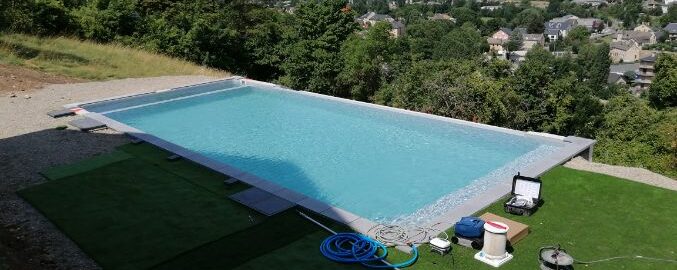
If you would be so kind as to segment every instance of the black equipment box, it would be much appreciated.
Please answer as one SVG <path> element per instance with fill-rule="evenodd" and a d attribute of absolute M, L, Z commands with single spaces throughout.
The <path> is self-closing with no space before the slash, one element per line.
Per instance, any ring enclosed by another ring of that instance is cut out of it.
<path fill-rule="evenodd" d="M 519 173 L 514 176 L 512 185 L 511 198 L 506 201 L 504 205 L 505 212 L 518 215 L 529 216 L 533 214 L 537 210 L 541 203 L 541 188 L 542 184 L 541 179 L 522 176 Z"/>

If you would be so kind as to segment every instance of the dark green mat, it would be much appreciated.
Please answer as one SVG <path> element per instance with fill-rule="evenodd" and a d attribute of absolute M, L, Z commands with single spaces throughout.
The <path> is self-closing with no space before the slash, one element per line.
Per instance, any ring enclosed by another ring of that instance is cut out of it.
<path fill-rule="evenodd" d="M 250 186 L 240 182 L 224 189 L 224 180 L 228 179 L 229 177 L 217 172 L 185 159 L 170 161 L 165 159 L 172 154 L 147 143 L 142 144 L 129 144 L 118 147 L 118 149 L 142 159 L 169 172 L 177 175 L 189 181 L 214 193 L 225 197 L 243 190 Z"/>
<path fill-rule="evenodd" d="M 20 195 L 41 211 L 105 269 L 143 269 L 160 263 L 181 253 L 253 225 L 252 220 L 256 222 L 261 220 L 248 209 L 225 198 L 180 178 L 175 174 L 136 158 L 132 158 L 112 163 L 93 170 L 52 181 L 20 191 Z"/>
<path fill-rule="evenodd" d="M 166 270 L 171 269 L 231 269 L 247 261 L 263 255 L 297 240 L 308 234 L 318 231 L 320 228 L 304 220 L 297 214 L 295 210 L 290 210 L 269 218 L 264 222 L 248 229 L 231 234 L 216 241 L 191 251 L 154 268 Z"/>
<path fill-rule="evenodd" d="M 88 171 L 105 166 L 109 164 L 128 159 L 133 157 L 124 151 L 113 151 L 113 152 L 100 155 L 75 163 L 57 166 L 56 166 L 39 173 L 48 179 L 53 180 L 82 173 Z"/>

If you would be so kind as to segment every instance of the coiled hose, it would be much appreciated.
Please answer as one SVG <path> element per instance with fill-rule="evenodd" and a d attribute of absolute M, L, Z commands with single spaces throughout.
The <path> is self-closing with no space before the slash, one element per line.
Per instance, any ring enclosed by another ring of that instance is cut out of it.
<path fill-rule="evenodd" d="M 366 267 L 371 268 L 389 269 L 394 268 L 403 268 L 411 265 L 418 259 L 418 251 L 415 245 L 409 245 L 412 249 L 412 257 L 408 260 L 404 262 L 396 264 L 378 264 L 384 261 L 388 254 L 387 246 L 373 239 L 361 234 L 353 233 L 336 233 L 323 241 L 320 247 L 321 253 L 326 257 L 331 260 L 342 263 L 359 263 Z"/>

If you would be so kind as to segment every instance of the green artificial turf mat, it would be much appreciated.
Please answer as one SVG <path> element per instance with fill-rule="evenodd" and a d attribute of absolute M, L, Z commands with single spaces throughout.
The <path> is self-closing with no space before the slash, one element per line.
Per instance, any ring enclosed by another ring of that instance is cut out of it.
<path fill-rule="evenodd" d="M 674 232 L 677 227 L 677 216 L 674 209 L 677 204 L 677 192 L 605 175 L 558 167 L 543 175 L 542 196 L 546 203 L 531 217 L 516 216 L 504 213 L 501 199 L 487 209 L 478 213 L 490 212 L 529 225 L 530 229 L 529 235 L 514 247 L 514 259 L 500 268 L 507 270 L 537 269 L 537 250 L 542 246 L 559 244 L 578 260 L 589 260 L 628 255 L 639 255 L 671 259 L 675 259 L 677 252 L 677 236 Z M 472 258 L 477 251 L 455 245 L 452 252 L 454 259 L 453 267 L 451 256 L 441 257 L 433 253 L 421 252 L 421 259 L 410 269 L 440 269 L 444 266 L 454 269 L 495 269 Z M 592 264 L 588 266 L 578 265 L 575 269 L 677 269 L 674 264 L 644 260 L 617 260 Z M 408 255 L 396 251 L 390 259 L 405 259 Z M 424 246 L 421 251 L 427 251 L 428 247 Z"/>
<path fill-rule="evenodd" d="M 264 269 L 323 269 L 321 270 L 369 269 L 357 264 L 343 264 L 334 262 L 324 257 L 320 252 L 319 247 L 323 240 L 331 234 L 323 230 L 307 235 L 300 239 L 274 251 L 249 261 L 234 269 L 241 270 Z"/>
<path fill-rule="evenodd" d="M 125 152 L 121 151 L 112 151 L 114 152 L 99 155 L 79 162 L 64 165 L 56 166 L 41 172 L 41 174 L 48 179 L 53 180 L 74 175 L 98 168 L 113 163 L 131 158 L 132 156 Z"/>
<path fill-rule="evenodd" d="M 107 165 L 90 171 L 48 182 L 20 191 L 20 195 L 37 208 L 73 240 L 105 269 L 144 269 L 162 262 L 179 254 L 253 225 L 251 220 L 252 211 L 221 196 L 216 195 L 158 167 L 136 158 L 132 158 Z M 255 222 L 262 220 L 254 217 Z"/>
<path fill-rule="evenodd" d="M 226 186 L 223 181 L 229 178 L 229 177 L 205 167 L 185 159 L 170 161 L 166 159 L 171 153 L 144 142 L 143 144 L 128 144 L 118 147 L 119 150 L 123 151 L 142 159 L 152 164 L 181 177 L 189 181 L 214 193 L 224 197 L 244 190 L 251 187 L 241 182 Z"/>
<path fill-rule="evenodd" d="M 182 255 L 153 269 L 231 269 L 247 261 L 274 251 L 320 229 L 320 228 L 299 216 L 295 210 L 289 210 L 269 218 L 264 222 L 257 225 L 232 234 Z"/>

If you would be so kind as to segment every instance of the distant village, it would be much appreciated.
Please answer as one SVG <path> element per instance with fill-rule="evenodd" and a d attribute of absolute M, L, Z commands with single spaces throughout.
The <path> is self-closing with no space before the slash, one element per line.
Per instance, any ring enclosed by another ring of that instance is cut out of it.
<path fill-rule="evenodd" d="M 529 32 L 527 28 L 517 27 L 513 29 L 501 27 L 485 38 L 489 48 L 486 57 L 509 60 L 516 68 L 524 60 L 528 51 L 535 46 L 541 46 L 556 56 L 568 55 L 575 57 L 575 52 L 557 47 L 557 42 L 565 39 L 570 32 L 576 28 L 583 28 L 589 33 L 589 39 L 609 43 L 609 53 L 612 63 L 607 83 L 629 85 L 632 92 L 638 95 L 650 85 L 654 76 L 654 66 L 659 52 L 674 53 L 677 49 L 677 22 L 671 22 L 662 28 L 643 23 L 631 28 L 624 27 L 622 22 L 617 20 L 606 21 L 600 18 L 588 17 L 583 18 L 570 14 L 548 20 L 544 23 L 542 32 Z M 355 18 L 365 30 L 380 22 L 388 23 L 391 27 L 390 33 L 393 38 L 398 38 L 406 35 L 407 21 L 403 18 L 395 18 L 390 15 L 369 11 Z M 677 0 L 643 0 L 642 5 L 645 10 L 654 10 L 659 13 L 667 13 L 669 8 L 677 3 Z M 524 3 L 512 0 L 500 0 L 496 1 L 479 1 L 480 10 L 490 12 L 498 11 L 508 5 Z M 586 8 L 592 9 L 619 4 L 623 0 L 572 0 L 571 2 Z M 431 6 L 442 5 L 444 1 L 420 1 L 406 0 L 388 2 L 388 10 L 395 10 L 405 5 L 424 5 Z M 427 16 L 427 20 L 442 20 L 454 23 L 456 19 L 448 13 L 433 13 Z M 294 6 L 292 1 L 277 2 L 278 7 L 289 13 L 294 13 Z M 546 9 L 550 3 L 546 1 L 527 1 L 532 7 Z M 509 48 L 508 44 L 516 39 L 519 45 L 515 48 Z M 664 43 L 663 50 L 654 49 Z M 666 45 L 671 49 L 665 50 Z"/>

